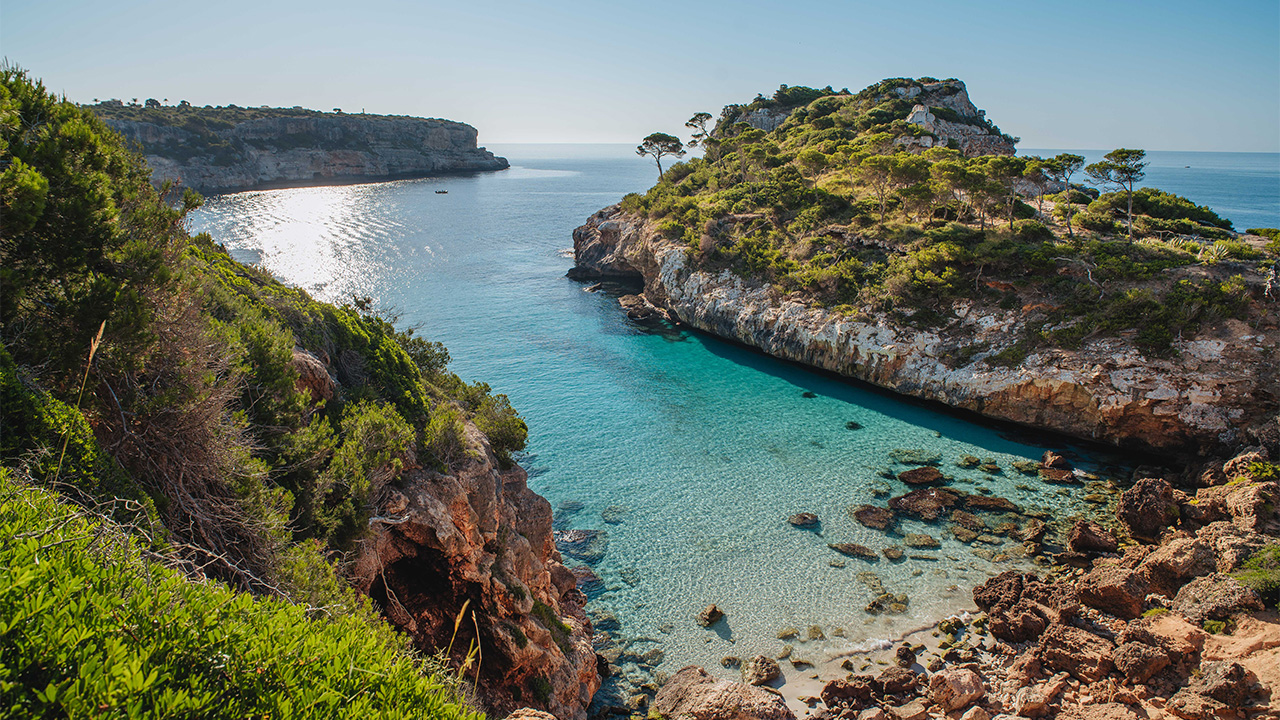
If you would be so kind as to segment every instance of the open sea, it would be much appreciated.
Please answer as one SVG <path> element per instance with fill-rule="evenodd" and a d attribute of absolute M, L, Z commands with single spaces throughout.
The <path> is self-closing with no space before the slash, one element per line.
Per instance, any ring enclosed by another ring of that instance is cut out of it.
<path fill-rule="evenodd" d="M 865 528 L 850 518 L 847 508 L 905 492 L 905 485 L 882 474 L 908 469 L 894 460 L 907 450 L 936 456 L 961 490 L 994 494 L 1057 519 L 1088 511 L 1087 490 L 1059 488 L 1019 474 L 1010 463 L 1054 449 L 1071 451 L 1078 466 L 1107 478 L 1127 478 L 1125 461 L 1097 448 L 1070 447 L 1064 440 L 998 427 L 835 379 L 696 332 L 630 322 L 617 306 L 618 291 L 589 293 L 563 275 L 572 264 L 572 230 L 597 210 L 652 184 L 657 171 L 629 146 L 528 145 L 490 147 L 513 164 L 505 172 L 372 184 L 246 192 L 212 198 L 188 219 L 191 231 L 207 231 L 242 261 L 255 263 L 326 301 L 367 295 L 451 350 L 453 371 L 507 394 L 530 425 L 528 449 L 522 460 L 532 487 L 552 501 L 558 528 L 600 531 L 599 540 L 585 563 L 603 580 L 588 604 L 593 614 L 617 618 L 616 640 L 638 652 L 660 647 L 666 673 L 694 663 L 730 677 L 720 658 L 779 652 L 779 629 L 820 627 L 826 640 L 797 643 L 797 653 L 815 661 L 892 638 L 971 605 L 970 587 L 1016 564 L 1016 543 L 994 536 L 995 544 L 962 545 L 936 525 L 904 521 L 898 531 L 930 534 L 942 544 L 899 563 L 844 558 L 826 544 L 852 541 L 879 550 L 903 539 Z M 1238 227 L 1280 226 L 1280 154 L 1150 153 L 1147 183 L 1213 206 Z M 874 572 L 886 591 L 909 595 L 906 613 L 872 615 L 864 611 L 876 581 L 865 573 Z M 726 611 L 727 623 L 710 631 L 695 624 L 695 613 L 711 602 Z M 964 454 L 999 463 L 999 475 L 954 465 Z M 817 513 L 821 528 L 803 531 L 787 524 L 790 513 Z M 640 667 L 623 665 L 631 680 L 644 680 Z"/>

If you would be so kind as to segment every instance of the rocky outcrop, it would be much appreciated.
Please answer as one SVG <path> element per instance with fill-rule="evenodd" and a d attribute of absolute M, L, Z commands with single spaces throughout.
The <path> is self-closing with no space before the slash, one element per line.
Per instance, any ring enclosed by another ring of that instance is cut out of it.
<path fill-rule="evenodd" d="M 586 598 L 576 587 L 576 578 L 562 563 L 552 535 L 551 504 L 528 488 L 522 468 L 501 469 L 481 432 L 467 425 L 467 442 L 475 456 L 447 475 L 420 469 L 404 473 L 402 487 L 388 492 L 371 522 L 372 536 L 360 546 L 353 569 L 353 584 L 372 599 L 388 619 L 430 653 L 451 645 L 455 662 L 477 641 L 481 652 L 479 698 L 497 716 L 526 705 L 544 709 L 562 720 L 585 719 L 587 706 L 600 684 L 590 624 L 582 608 Z M 456 618 L 465 605 L 467 610 L 453 638 Z"/>
<path fill-rule="evenodd" d="M 691 718 L 695 720 L 796 720 L 782 698 L 757 687 L 715 678 L 700 667 L 688 666 L 676 673 L 657 693 L 653 707 L 661 716 L 671 718 Z"/>
<path fill-rule="evenodd" d="M 224 129 L 208 130 L 203 123 L 192 127 L 110 118 L 105 121 L 128 140 L 141 145 L 156 185 L 170 179 L 205 193 L 230 192 L 255 188 L 300 186 L 417 177 L 454 173 L 507 169 L 509 162 L 478 146 L 476 129 L 468 125 L 447 120 L 392 116 L 350 115 L 308 112 L 297 116 L 274 116 L 245 121 Z M 194 116 L 203 111 L 194 109 L 188 111 Z"/>
<path fill-rule="evenodd" d="M 918 329 L 869 310 L 853 316 L 810 304 L 798 295 L 784 296 L 768 285 L 723 272 L 711 272 L 690 266 L 688 245 L 666 239 L 649 224 L 615 205 L 599 212 L 573 232 L 576 264 L 571 276 L 581 278 L 626 278 L 644 281 L 646 298 L 674 319 L 704 331 L 758 348 L 769 354 L 855 378 L 908 395 L 936 401 L 991 417 L 1117 445 L 1188 451 L 1237 443 L 1254 434 L 1280 435 L 1275 398 L 1280 398 L 1280 377 L 1266 369 L 1277 361 L 1280 332 L 1251 329 L 1232 320 L 1198 337 L 1177 339 L 1171 358 L 1148 358 L 1126 337 L 1092 337 L 1079 350 L 1041 348 L 1009 367 L 985 360 L 1010 347 L 1036 317 L 1034 310 L 1000 310 L 958 300 L 952 310 L 957 319 L 942 329 Z M 954 360 L 961 347 L 985 347 L 961 363 Z"/>

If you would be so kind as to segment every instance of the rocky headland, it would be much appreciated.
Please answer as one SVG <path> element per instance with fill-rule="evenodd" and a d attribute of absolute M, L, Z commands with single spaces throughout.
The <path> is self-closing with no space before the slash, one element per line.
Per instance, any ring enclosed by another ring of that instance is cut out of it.
<path fill-rule="evenodd" d="M 508 167 L 507 160 L 477 146 L 477 130 L 468 124 L 440 119 L 264 109 L 260 111 L 190 108 L 134 108 L 126 115 L 121 107 L 92 106 L 125 139 L 141 146 L 155 182 L 174 181 L 203 193 L 223 193 L 257 188 L 286 187 L 411 178 L 448 174 L 502 170 Z"/>
<path fill-rule="evenodd" d="M 688 246 L 665 236 L 655 224 L 616 205 L 600 211 L 574 231 L 575 278 L 635 280 L 644 284 L 643 307 L 631 310 L 635 314 L 663 312 L 672 320 L 757 348 L 769 354 L 865 381 L 906 395 L 939 402 L 989 417 L 1115 445 L 1188 452 L 1280 437 L 1278 421 L 1280 329 L 1273 317 L 1252 328 L 1241 321 L 1227 320 L 1197 336 L 1177 339 L 1170 357 L 1149 358 L 1125 335 L 1090 338 L 1078 349 L 1044 348 L 1008 366 L 987 361 L 1015 344 L 1026 328 L 1045 319 L 1031 297 L 1009 310 L 958 300 L 954 308 L 957 319 L 943 327 L 919 329 L 887 313 L 867 312 L 851 315 L 817 305 L 800 293 L 784 294 L 772 285 L 725 270 L 713 272 L 694 266 Z M 1251 287 L 1260 295 L 1266 276 L 1247 267 L 1237 267 Z M 975 345 L 986 349 L 967 358 L 960 351 Z"/>

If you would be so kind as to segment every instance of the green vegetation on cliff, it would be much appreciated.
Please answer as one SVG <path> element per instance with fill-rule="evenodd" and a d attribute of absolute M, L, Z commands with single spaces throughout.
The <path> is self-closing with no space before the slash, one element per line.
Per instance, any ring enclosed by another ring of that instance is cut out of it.
<path fill-rule="evenodd" d="M 268 626 L 295 626 L 304 612 L 349 618 L 329 631 L 316 628 L 306 651 L 317 703 L 329 703 L 344 681 L 312 677 L 349 668 L 349 654 L 386 644 L 388 631 L 344 581 L 336 563 L 368 529 L 369 516 L 406 471 L 419 466 L 445 471 L 466 452 L 464 422 L 484 430 L 502 463 L 524 446 L 526 427 L 504 397 L 448 372 L 449 353 L 440 345 L 397 329 L 364 299 L 340 306 L 323 303 L 233 260 L 207 236 L 188 237 L 181 220 L 201 199 L 152 188 L 144 163 L 94 113 L 56 98 L 20 71 L 7 67 L 0 74 L 0 351 L 0 457 L 11 507 L 53 502 L 34 488 L 52 488 L 90 516 L 76 534 L 96 523 L 139 531 L 134 545 L 198 578 L 217 579 L 240 591 L 298 603 L 298 608 L 264 599 L 263 637 L 246 646 L 248 630 L 236 630 L 221 641 L 229 655 L 286 652 Z M 230 603 L 248 614 L 249 600 L 203 583 L 173 604 L 155 604 L 156 619 L 173 621 L 173 634 L 131 641 L 157 644 L 153 659 L 178 662 L 181 624 L 199 619 L 200 608 Z M 64 560 L 85 578 L 67 578 L 71 594 L 103 568 L 129 566 L 143 577 L 160 570 L 138 566 L 130 549 L 101 559 L 75 555 L 69 539 Z M 436 692 L 430 676 L 407 681 L 412 666 L 386 660 L 388 698 Z M 56 643 L 32 643 L 20 672 L 67 673 Z M 151 702 L 227 677 L 167 680 L 147 665 L 138 680 L 156 684 Z M 32 628 L 30 616 L 7 614 L 6 643 Z M 10 685 L 0 695 L 31 704 L 35 688 Z M 75 713 L 72 706 L 45 699 L 43 714 Z M 53 619 L 46 630 L 70 637 L 82 631 Z M 23 566 L 8 563 L 8 581 L 29 583 Z M 234 717 L 271 710 L 260 706 L 226 706 Z M 0 543 L 29 531 L 11 526 Z M 35 675 L 1 678 L 22 685 Z M 102 669 L 85 661 L 81 675 Z M 295 682 L 275 674 L 263 681 Z M 379 694 L 378 683 L 358 685 Z M 10 543 L 3 552 L 27 552 Z"/>
<path fill-rule="evenodd" d="M 1041 317 L 1038 330 L 1022 340 L 1023 352 L 1042 343 L 1072 348 L 1089 335 L 1133 330 L 1143 350 L 1163 354 L 1175 337 L 1204 323 L 1247 313 L 1247 288 L 1239 275 L 1267 258 L 1263 246 L 1236 239 L 1230 222 L 1184 198 L 1144 187 L 1132 191 L 1133 243 L 1123 237 L 1131 198 L 1128 191 L 1105 193 L 1073 185 L 1067 192 L 1053 192 L 1084 163 L 1077 155 L 1046 158 L 978 154 L 986 148 L 1011 148 L 1011 140 L 972 107 L 958 82 L 890 79 L 855 94 L 784 86 L 774 98 L 726 108 L 712 133 L 694 136 L 705 156 L 670 167 L 650 191 L 624 197 L 622 209 L 646 218 L 667 238 L 687 244 L 692 265 L 711 271 L 727 269 L 850 315 L 868 311 L 890 311 L 915 324 L 945 325 L 956 300 L 971 300 L 1008 309 L 1032 305 Z M 739 121 L 760 112 L 776 112 L 777 128 L 768 132 Z M 1136 169 L 1125 175 L 1128 184 L 1141 177 L 1142 151 L 1125 151 Z M 704 112 L 689 122 L 690 128 L 706 127 Z M 928 113 L 912 110 L 923 102 Z"/>

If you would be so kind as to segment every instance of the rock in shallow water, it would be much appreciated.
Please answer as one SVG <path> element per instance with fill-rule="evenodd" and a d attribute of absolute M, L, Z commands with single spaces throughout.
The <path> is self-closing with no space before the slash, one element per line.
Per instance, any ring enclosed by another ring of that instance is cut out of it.
<path fill-rule="evenodd" d="M 817 527 L 820 521 L 817 515 L 809 512 L 802 512 L 791 515 L 787 521 L 793 526 L 798 528 L 807 529 Z"/>
<path fill-rule="evenodd" d="M 689 666 L 679 671 L 659 690 L 653 704 L 654 709 L 666 718 L 687 717 L 693 720 L 723 720 L 730 718 L 737 720 L 796 720 L 794 715 L 781 697 L 753 686 L 717 679 L 698 666 Z"/>
<path fill-rule="evenodd" d="M 835 543 L 827 545 L 829 548 L 847 556 L 859 558 L 873 562 L 877 561 L 880 558 L 876 552 L 865 546 L 855 543 Z"/>
<path fill-rule="evenodd" d="M 849 513 L 858 522 L 866 527 L 878 530 L 885 530 L 891 527 L 895 521 L 894 513 L 888 509 L 870 505 L 860 505 L 849 508 Z"/>

